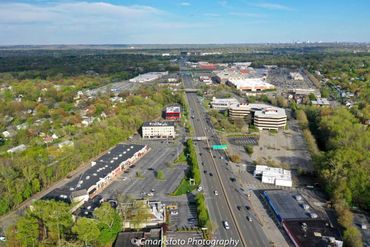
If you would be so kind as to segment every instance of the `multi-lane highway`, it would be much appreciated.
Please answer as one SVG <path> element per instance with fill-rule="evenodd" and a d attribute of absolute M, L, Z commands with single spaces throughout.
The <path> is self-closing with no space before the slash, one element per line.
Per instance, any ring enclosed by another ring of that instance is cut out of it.
<path fill-rule="evenodd" d="M 249 204 L 248 199 L 245 193 L 240 190 L 240 185 L 228 167 L 224 152 L 215 152 L 210 149 L 211 145 L 220 144 L 214 130 L 207 119 L 207 114 L 201 105 L 196 93 L 187 93 L 187 97 L 192 115 L 194 116 L 192 123 L 196 136 L 204 136 L 208 137 L 208 141 L 197 142 L 200 161 L 200 168 L 202 171 L 202 183 L 207 200 L 211 220 L 218 226 L 215 237 L 219 239 L 227 239 L 231 238 L 240 240 L 239 246 L 246 246 L 250 247 L 259 246 L 269 246 L 269 243 L 251 209 L 246 209 Z M 182 76 L 185 88 L 193 88 L 193 81 L 190 75 L 183 73 Z M 230 229 L 226 230 L 223 224 L 224 220 L 229 223 Z M 219 195 L 214 195 L 216 190 Z M 248 217 L 253 220 L 249 222 Z"/>

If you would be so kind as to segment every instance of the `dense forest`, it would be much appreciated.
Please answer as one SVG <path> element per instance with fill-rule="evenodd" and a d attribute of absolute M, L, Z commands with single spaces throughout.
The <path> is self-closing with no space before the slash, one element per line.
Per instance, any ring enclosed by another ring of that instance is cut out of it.
<path fill-rule="evenodd" d="M 13 77 L 17 79 L 60 79 L 69 76 L 73 76 L 87 74 L 92 74 L 107 75 L 114 80 L 125 80 L 133 77 L 141 73 L 152 71 L 178 71 L 178 66 L 170 63 L 169 59 L 161 56 L 136 54 L 109 54 L 109 52 L 101 53 L 91 52 L 86 54 L 82 51 L 49 51 L 47 52 L 35 52 L 30 55 L 24 54 L 18 54 L 15 56 L 0 56 L 0 73 L 8 72 Z"/>

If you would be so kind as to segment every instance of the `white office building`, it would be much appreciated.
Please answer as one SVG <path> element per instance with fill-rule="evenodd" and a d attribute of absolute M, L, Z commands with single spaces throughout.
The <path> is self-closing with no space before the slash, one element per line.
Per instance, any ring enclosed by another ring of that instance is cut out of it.
<path fill-rule="evenodd" d="M 164 121 L 158 122 L 160 121 L 156 122 L 145 122 L 142 127 L 142 137 L 145 139 L 174 139 L 176 135 L 174 122 L 168 121 Z"/>
<path fill-rule="evenodd" d="M 229 116 L 231 120 L 240 119 L 245 119 L 249 117 L 253 120 L 254 125 L 261 130 L 265 129 L 269 130 L 271 129 L 276 130 L 281 129 L 285 127 L 287 122 L 287 116 L 283 108 L 276 107 L 265 104 L 234 104 L 229 107 Z"/>
<path fill-rule="evenodd" d="M 254 177 L 261 177 L 261 179 L 262 183 L 273 184 L 277 186 L 279 186 L 292 187 L 292 183 L 291 172 L 292 171 L 279 168 L 270 167 L 262 165 L 257 165 L 255 170 L 254 173 Z"/>
<path fill-rule="evenodd" d="M 261 130 L 265 129 L 270 130 L 276 130 L 281 129 L 285 127 L 287 122 L 287 116 L 285 110 L 281 108 L 269 106 L 264 105 L 266 106 L 255 108 L 253 109 L 254 113 L 254 124 L 257 128 Z"/>
<path fill-rule="evenodd" d="M 239 102 L 237 99 L 233 98 L 217 98 L 213 97 L 213 98 L 210 104 L 211 104 L 211 107 L 217 110 L 225 110 L 229 109 L 232 105 L 236 105 L 240 103 Z"/>

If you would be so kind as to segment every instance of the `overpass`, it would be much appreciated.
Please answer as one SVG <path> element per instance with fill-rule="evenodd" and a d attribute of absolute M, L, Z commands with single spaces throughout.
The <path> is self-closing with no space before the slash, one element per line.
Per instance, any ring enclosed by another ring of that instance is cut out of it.
<path fill-rule="evenodd" d="M 197 93 L 198 91 L 198 89 L 192 88 L 187 88 L 183 90 L 187 93 Z"/>

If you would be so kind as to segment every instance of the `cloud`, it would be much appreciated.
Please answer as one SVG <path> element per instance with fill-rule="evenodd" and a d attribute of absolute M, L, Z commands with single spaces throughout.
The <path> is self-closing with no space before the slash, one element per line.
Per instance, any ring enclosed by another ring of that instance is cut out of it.
<path fill-rule="evenodd" d="M 64 1 L 37 3 L 5 3 L 0 1 L 0 33 L 8 35 L 1 35 L 0 45 L 23 44 L 70 44 L 83 43 L 87 44 L 108 43 L 138 43 L 168 41 L 175 36 L 174 33 L 180 33 L 184 30 L 193 30 L 205 28 L 205 23 L 198 23 L 192 20 L 180 19 L 177 15 L 146 5 L 121 5 L 104 2 Z"/>
<path fill-rule="evenodd" d="M 275 10 L 287 10 L 289 11 L 294 10 L 294 9 L 288 6 L 281 4 L 273 3 L 269 3 L 265 2 L 265 3 L 254 4 L 254 6 L 261 8 Z"/>
<path fill-rule="evenodd" d="M 157 15 L 161 13 L 160 10 L 149 6 L 131 5 L 132 6 L 115 5 L 103 2 L 62 2 L 53 4 L 49 3 L 41 5 L 37 4 L 15 3 L 10 3 L 0 4 L 0 24 L 9 23 L 17 23 L 50 22 L 72 20 L 74 19 L 77 22 L 92 18 L 98 19 L 107 18 L 114 19 L 140 18 L 151 15 Z"/>
<path fill-rule="evenodd" d="M 183 6 L 187 7 L 191 5 L 189 2 L 181 2 L 180 5 Z"/>

